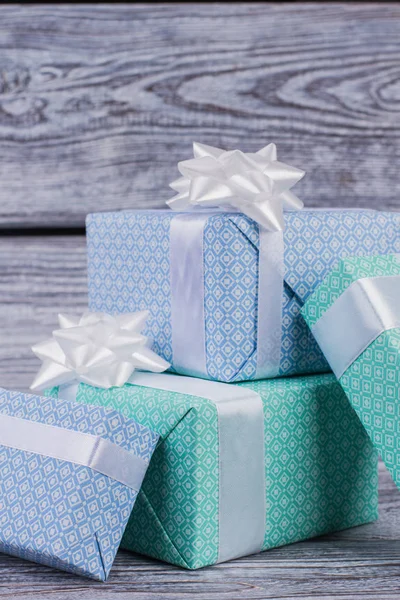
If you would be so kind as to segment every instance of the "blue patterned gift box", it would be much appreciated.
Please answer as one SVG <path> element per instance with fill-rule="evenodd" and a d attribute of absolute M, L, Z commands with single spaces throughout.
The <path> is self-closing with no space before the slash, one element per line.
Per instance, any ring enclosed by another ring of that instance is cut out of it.
<path fill-rule="evenodd" d="M 227 382 L 234 382 L 276 376 L 329 371 L 329 367 L 300 313 L 303 304 L 339 259 L 351 255 L 385 254 L 400 251 L 400 214 L 367 210 L 307 210 L 285 214 L 284 247 L 282 254 L 282 282 L 266 281 L 266 301 L 259 304 L 260 240 L 258 225 L 241 214 L 212 213 L 204 224 L 201 258 L 190 269 L 188 280 L 200 266 L 203 272 L 204 300 L 197 313 L 193 310 L 192 321 L 201 321 L 204 332 L 205 363 L 203 373 L 193 373 L 177 364 L 174 348 L 175 327 L 172 300 L 177 285 L 171 282 L 171 227 L 178 214 L 168 210 L 100 213 L 87 216 L 89 291 L 89 310 L 119 313 L 148 309 L 150 313 L 145 334 L 154 340 L 153 349 L 171 363 L 176 372 Z M 279 340 L 275 368 L 259 377 L 257 366 L 260 353 L 258 335 L 259 318 L 269 311 L 269 300 L 273 296 L 279 301 L 278 312 L 270 318 L 271 330 L 278 324 Z M 188 358 L 192 357 L 197 336 L 188 334 L 186 345 L 181 343 L 182 354 Z M 189 319 L 181 329 L 185 336 L 185 327 L 191 332 L 190 305 L 187 309 Z M 185 262 L 185 247 L 181 246 L 181 261 Z M 182 292 L 190 288 L 189 281 L 186 289 L 183 281 Z"/>
<path fill-rule="evenodd" d="M 0 551 L 71 572 L 100 580 L 107 578 L 139 490 L 131 487 L 112 477 L 85 465 L 39 453 L 21 450 L 16 441 L 19 432 L 9 425 L 10 421 L 29 430 L 41 428 L 30 444 L 41 444 L 48 431 L 59 438 L 61 432 L 67 435 L 79 433 L 78 437 L 93 440 L 98 448 L 99 439 L 119 454 L 135 462 L 133 469 L 138 466 L 145 472 L 159 436 L 147 428 L 111 409 L 0 389 Z M 47 432 L 43 437 L 43 426 Z M 22 445 L 27 442 L 25 435 Z"/>

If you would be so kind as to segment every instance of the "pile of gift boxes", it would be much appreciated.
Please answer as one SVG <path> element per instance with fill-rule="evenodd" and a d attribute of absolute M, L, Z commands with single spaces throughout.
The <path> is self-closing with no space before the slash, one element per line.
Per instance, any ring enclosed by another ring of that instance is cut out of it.
<path fill-rule="evenodd" d="M 304 173 L 277 161 L 273 144 L 256 154 L 229 152 L 196 144 L 194 159 L 179 164 L 183 177 L 171 186 L 178 192 L 166 210 L 98 213 L 87 217 L 89 311 L 80 318 L 60 314 L 60 326 L 50 339 L 33 347 L 43 364 L 33 386 L 41 395 L 0 391 L 0 551 L 101 580 L 107 578 L 119 546 L 191 570 L 376 520 L 378 450 L 396 482 L 400 482 L 398 445 L 400 340 L 400 214 L 367 210 L 305 210 L 290 189 Z"/>

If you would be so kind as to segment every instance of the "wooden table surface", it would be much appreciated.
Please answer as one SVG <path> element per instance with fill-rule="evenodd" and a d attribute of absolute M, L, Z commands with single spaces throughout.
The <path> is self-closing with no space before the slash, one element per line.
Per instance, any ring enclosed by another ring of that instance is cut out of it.
<path fill-rule="evenodd" d="M 57 312 L 82 312 L 86 304 L 86 266 L 84 219 L 89 211 L 145 207 L 160 208 L 170 196 L 167 183 L 177 177 L 176 162 L 190 156 L 192 140 L 253 152 L 272 140 L 278 144 L 279 158 L 308 171 L 296 190 L 309 206 L 362 206 L 398 210 L 400 206 L 400 3 L 248 3 L 228 3 L 57 5 L 0 4 L 0 386 L 26 390 L 38 365 L 29 346 L 46 337 L 55 326 Z M 286 598 L 400 598 L 400 496 L 382 464 L 380 474 L 380 518 L 377 523 L 191 573 L 120 551 L 108 583 L 99 584 L 0 554 L 0 598 L 105 599 L 111 597 L 155 600 L 159 598 L 238 599 Z"/>

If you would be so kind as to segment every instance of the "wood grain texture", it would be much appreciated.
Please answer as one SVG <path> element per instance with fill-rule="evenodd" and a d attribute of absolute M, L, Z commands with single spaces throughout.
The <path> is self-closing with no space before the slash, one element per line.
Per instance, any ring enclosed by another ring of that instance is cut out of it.
<path fill-rule="evenodd" d="M 242 600 L 293 599 L 331 600 L 339 598 L 346 600 L 393 600 L 399 597 L 400 573 L 400 496 L 382 462 L 380 468 L 380 483 L 382 491 L 380 502 L 380 518 L 377 522 L 338 533 L 192 572 L 122 551 L 118 554 L 108 582 L 99 583 L 0 554 L 0 598 L 12 598 L 18 600 L 45 598 L 52 600 L 107 600 L 115 595 L 119 600 L 183 600 L 189 598 L 200 600 Z"/>
<path fill-rule="evenodd" d="M 189 156 L 193 139 L 229 148 L 256 150 L 271 139 L 278 142 L 281 159 L 307 170 L 308 175 L 296 188 L 308 205 L 399 207 L 400 103 L 400 3 L 269 3 L 46 5 L 1 5 L 0 14 L 0 227 L 61 226 L 82 226 L 87 211 L 161 206 L 170 195 L 166 184 L 177 176 L 176 162 Z"/>
<path fill-rule="evenodd" d="M 52 330 L 57 326 L 57 312 L 65 312 L 75 314 L 81 314 L 87 305 L 86 256 L 85 236 L 9 237 L 0 237 L 0 385 L 7 388 L 27 390 L 40 363 L 34 356 L 30 349 L 31 345 L 49 337 Z"/>

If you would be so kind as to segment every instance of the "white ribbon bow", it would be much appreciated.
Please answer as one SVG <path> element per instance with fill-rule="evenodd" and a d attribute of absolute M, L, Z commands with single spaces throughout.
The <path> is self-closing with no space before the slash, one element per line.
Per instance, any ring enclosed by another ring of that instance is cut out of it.
<path fill-rule="evenodd" d="M 304 171 L 277 161 L 277 153 L 275 144 L 271 143 L 256 153 L 244 153 L 238 150 L 226 151 L 199 143 L 193 143 L 194 159 L 178 162 L 178 169 L 183 176 L 170 184 L 171 188 L 177 192 L 176 196 L 167 202 L 170 208 L 177 211 L 186 211 L 197 207 L 206 208 L 215 207 L 234 210 L 244 213 L 265 229 L 271 231 L 281 231 L 284 227 L 283 210 L 301 210 L 304 203 L 289 190 L 305 175 Z"/>
<path fill-rule="evenodd" d="M 114 317 L 104 313 L 86 313 L 81 317 L 58 315 L 60 329 L 53 331 L 53 337 L 32 347 L 33 353 L 44 362 L 31 387 L 34 391 L 76 381 L 103 388 L 124 385 L 136 369 L 157 372 L 164 372 L 170 365 L 148 347 L 148 338 L 140 333 L 148 316 L 148 311 L 122 315 Z"/>

